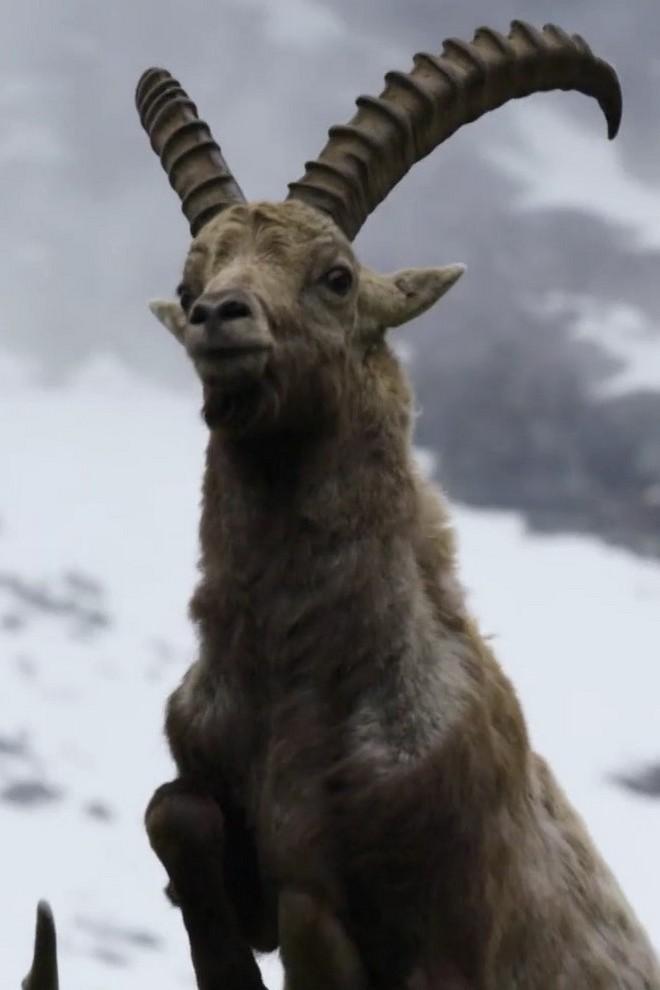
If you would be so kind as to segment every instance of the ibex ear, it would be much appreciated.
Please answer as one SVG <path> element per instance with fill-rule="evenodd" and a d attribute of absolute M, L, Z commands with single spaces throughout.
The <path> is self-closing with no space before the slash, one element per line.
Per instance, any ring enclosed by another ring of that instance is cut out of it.
<path fill-rule="evenodd" d="M 177 300 L 153 300 L 149 302 L 149 307 L 151 311 L 156 317 L 173 335 L 180 343 L 184 343 L 184 332 L 187 321 L 183 310 L 180 304 Z"/>
<path fill-rule="evenodd" d="M 450 289 L 466 270 L 461 263 L 440 268 L 418 269 L 408 269 L 388 275 L 381 275 L 366 269 L 362 268 L 359 301 L 359 323 L 365 331 L 395 327 L 414 319 L 432 306 Z"/>

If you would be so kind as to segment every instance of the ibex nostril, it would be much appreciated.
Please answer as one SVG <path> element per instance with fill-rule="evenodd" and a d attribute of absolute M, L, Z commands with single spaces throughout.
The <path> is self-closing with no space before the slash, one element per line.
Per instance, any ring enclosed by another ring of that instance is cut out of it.
<path fill-rule="evenodd" d="M 203 302 L 197 302 L 192 309 L 189 316 L 189 322 L 192 324 L 203 324 L 209 319 L 213 312 L 213 307 L 207 303 Z"/>
<path fill-rule="evenodd" d="M 221 303 L 216 310 L 217 317 L 222 321 L 226 321 L 243 318 L 250 317 L 252 314 L 250 307 L 242 300 L 230 298 Z"/>
<path fill-rule="evenodd" d="M 207 298 L 198 300 L 190 311 L 189 320 L 191 324 L 226 323 L 234 320 L 252 316 L 253 312 L 249 304 L 243 299 L 237 296 L 226 297 L 220 301 L 211 296 Z"/>

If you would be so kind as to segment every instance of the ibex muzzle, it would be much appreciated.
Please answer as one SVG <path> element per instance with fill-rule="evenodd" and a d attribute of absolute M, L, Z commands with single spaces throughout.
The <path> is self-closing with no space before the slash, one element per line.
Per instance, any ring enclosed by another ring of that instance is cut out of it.
<path fill-rule="evenodd" d="M 256 300 L 244 292 L 229 289 L 222 292 L 206 293 L 197 301 L 191 311 L 189 319 L 192 324 L 205 324 L 210 328 L 217 328 L 234 324 L 236 320 L 253 318 Z"/>
<path fill-rule="evenodd" d="M 211 286 L 199 297 L 190 310 L 188 321 L 183 331 L 183 342 L 203 382 L 208 385 L 218 385 L 225 389 L 243 387 L 258 380 L 265 370 L 268 353 L 275 344 L 264 309 L 255 293 L 234 288 L 220 289 Z"/>

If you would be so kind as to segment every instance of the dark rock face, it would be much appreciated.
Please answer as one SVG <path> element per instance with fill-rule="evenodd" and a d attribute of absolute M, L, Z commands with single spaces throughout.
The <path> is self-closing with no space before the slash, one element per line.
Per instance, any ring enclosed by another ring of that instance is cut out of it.
<path fill-rule="evenodd" d="M 61 800 L 63 796 L 63 791 L 41 780 L 35 779 L 20 779 L 9 783 L 0 792 L 0 801 L 5 802 L 27 808 L 33 808 Z"/>
<path fill-rule="evenodd" d="M 613 775 L 613 780 L 626 789 L 636 794 L 652 798 L 660 798 L 660 763 L 656 763 L 639 770 Z"/>
<path fill-rule="evenodd" d="M 0 623 L 5 631 L 17 633 L 27 627 L 34 618 L 45 615 L 60 618 L 67 623 L 72 634 L 78 637 L 89 637 L 111 626 L 111 618 L 103 601 L 103 588 L 95 579 L 77 572 L 70 571 L 65 573 L 56 581 L 29 580 L 19 575 L 7 572 L 0 572 Z"/>
<path fill-rule="evenodd" d="M 600 396 L 597 386 L 607 379 L 610 367 L 604 354 L 594 356 L 593 346 L 568 342 L 568 329 L 527 314 L 524 334 L 520 327 L 505 337 L 497 327 L 490 337 L 476 326 L 471 348 L 453 332 L 444 333 L 436 355 L 425 348 L 412 363 L 422 413 L 417 425 L 417 441 L 438 455 L 437 477 L 454 499 L 475 506 L 521 511 L 532 530 L 588 533 L 643 555 L 660 557 L 660 393 L 637 392 L 611 397 Z"/>

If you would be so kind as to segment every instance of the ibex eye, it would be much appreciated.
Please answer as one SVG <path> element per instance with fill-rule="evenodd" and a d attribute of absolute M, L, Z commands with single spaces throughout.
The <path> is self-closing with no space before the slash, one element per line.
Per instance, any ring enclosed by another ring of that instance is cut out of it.
<path fill-rule="evenodd" d="M 327 272 L 323 278 L 324 284 L 334 293 L 341 296 L 346 295 L 351 289 L 353 282 L 353 276 L 350 270 L 343 266 L 335 266 Z"/>

